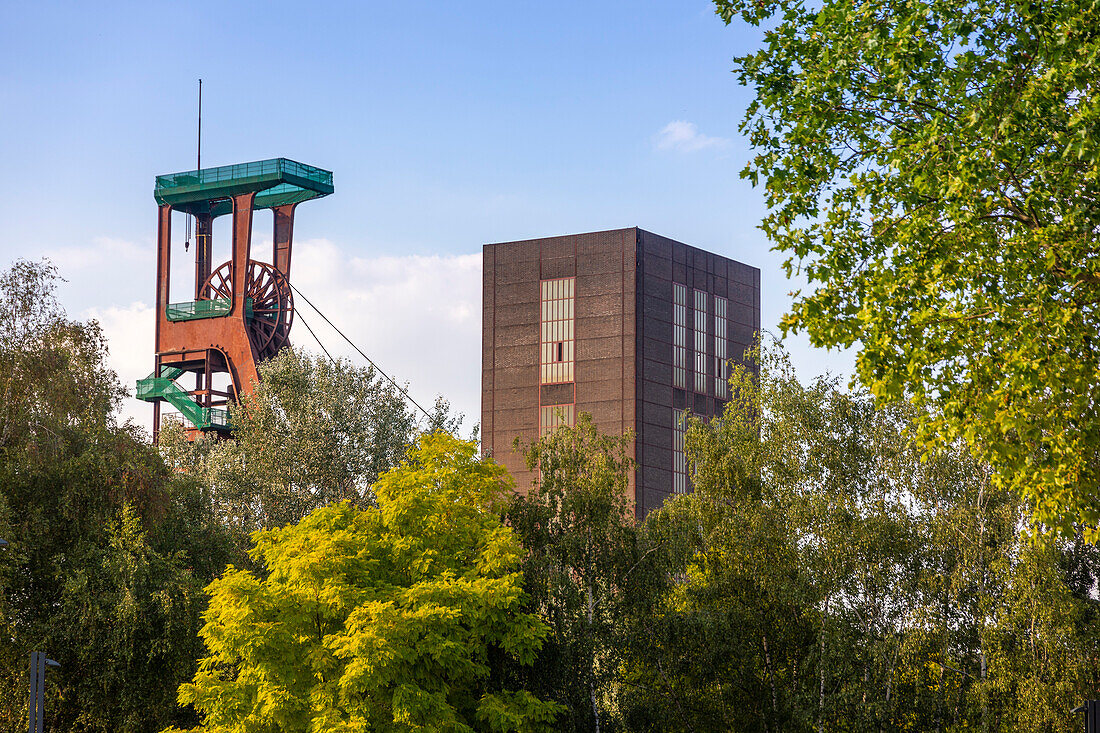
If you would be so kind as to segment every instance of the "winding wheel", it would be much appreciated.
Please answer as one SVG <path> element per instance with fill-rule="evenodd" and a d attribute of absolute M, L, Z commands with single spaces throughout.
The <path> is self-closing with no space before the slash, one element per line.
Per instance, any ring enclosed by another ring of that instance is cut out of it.
<path fill-rule="evenodd" d="M 245 297 L 250 306 L 246 311 L 246 324 L 248 336 L 257 357 L 261 361 L 274 357 L 287 342 L 294 315 L 293 294 L 287 277 L 271 264 L 255 260 L 249 260 L 245 286 Z M 227 261 L 214 270 L 204 284 L 202 292 L 210 299 L 233 299 L 232 263 Z"/>

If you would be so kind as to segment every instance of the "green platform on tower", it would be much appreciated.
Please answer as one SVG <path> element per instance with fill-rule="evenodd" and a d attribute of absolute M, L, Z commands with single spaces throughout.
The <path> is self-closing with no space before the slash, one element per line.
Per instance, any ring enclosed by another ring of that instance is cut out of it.
<path fill-rule="evenodd" d="M 245 193 L 256 192 L 253 209 L 263 209 L 298 203 L 331 194 L 334 190 L 332 172 L 285 158 L 271 159 L 156 176 L 154 196 L 159 205 L 169 205 L 175 210 L 191 214 L 205 214 L 216 217 L 232 212 L 230 197 Z"/>

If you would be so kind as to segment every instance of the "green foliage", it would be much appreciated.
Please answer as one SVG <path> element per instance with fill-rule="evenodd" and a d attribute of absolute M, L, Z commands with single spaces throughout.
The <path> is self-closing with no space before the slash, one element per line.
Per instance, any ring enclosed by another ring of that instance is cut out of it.
<path fill-rule="evenodd" d="M 160 442 L 171 465 L 199 476 L 213 491 L 222 521 L 234 529 L 243 545 L 251 532 L 297 522 L 315 508 L 344 500 L 364 507 L 374 502 L 370 488 L 382 473 L 398 463 L 414 434 L 415 422 L 401 395 L 370 368 L 358 368 L 343 360 L 335 362 L 288 348 L 259 366 L 261 382 L 231 410 L 234 429 L 231 441 L 190 445 L 182 430 L 165 431 Z M 437 420 L 446 421 L 446 405 L 437 406 Z"/>
<path fill-rule="evenodd" d="M 20 260 L 0 277 L 0 447 L 33 445 L 38 451 L 54 448 L 65 438 L 53 428 L 55 424 L 95 432 L 111 427 L 112 411 L 124 392 L 116 377 L 105 365 L 106 344 L 98 324 L 93 321 L 85 323 L 68 320 L 53 293 L 59 278 L 55 267 L 47 262 L 35 263 Z"/>
<path fill-rule="evenodd" d="M 357 507 L 345 502 L 316 509 L 298 524 L 256 533 L 252 557 L 263 573 L 231 568 L 207 589 L 212 598 L 201 634 L 209 651 L 192 683 L 181 686 L 180 700 L 194 705 L 205 717 L 196 731 L 278 730 L 282 731 L 449 730 L 535 731 L 549 729 L 558 707 L 524 691 L 496 688 L 490 679 L 490 658 L 499 653 L 521 664 L 531 664 L 548 630 L 537 617 L 521 610 L 526 601 L 517 569 L 523 552 L 512 531 L 501 523 L 499 512 L 511 483 L 502 467 L 476 456 L 476 445 L 439 433 L 422 436 L 401 465 L 382 475 L 374 485 L 377 506 Z"/>
<path fill-rule="evenodd" d="M 691 423 L 686 440 L 695 492 L 673 500 L 648 517 L 638 544 L 655 592 L 635 594 L 625 621 L 629 645 L 622 669 L 621 711 L 631 730 L 1074 730 L 1078 722 L 1069 711 L 1099 682 L 1095 552 L 1088 545 L 1024 535 L 1026 508 L 1014 493 L 995 486 L 962 447 L 929 457 L 907 437 L 914 415 L 903 405 L 876 410 L 869 395 L 846 393 L 830 378 L 800 385 L 781 352 L 765 351 L 758 375 L 735 365 L 730 402 L 721 420 Z"/>
<path fill-rule="evenodd" d="M 802 3 L 798 0 L 715 0 L 719 15 L 728 22 L 737 17 L 764 28 L 764 48 L 737 59 L 739 79 L 756 91 L 743 125 L 758 153 L 742 174 L 755 184 L 763 182 L 770 211 L 761 226 L 776 248 L 789 254 L 787 273 L 806 277 L 813 290 L 798 296 L 783 328 L 806 331 L 816 346 L 858 346 L 858 377 L 880 401 L 910 400 L 920 408 L 914 418 L 925 445 L 949 446 L 962 439 L 994 471 L 993 480 L 1028 500 L 1034 519 L 1072 536 L 1076 522 L 1095 540 L 1100 524 L 1100 415 L 1100 381 L 1096 377 L 1100 260 L 1095 240 L 1100 220 L 1100 105 L 1095 78 L 1100 56 L 1100 6 L 1091 0 L 1027 3 L 948 0 Z"/>
<path fill-rule="evenodd" d="M 134 732 L 188 728 L 194 731 L 534 730 L 1069 730 L 1079 723 L 1068 711 L 1100 684 L 1100 604 L 1096 600 L 1100 551 L 1080 534 L 1061 538 L 1026 535 L 1030 505 L 955 441 L 930 454 L 907 437 L 929 418 L 910 404 L 876 409 L 871 395 L 844 392 L 829 378 L 800 385 L 781 352 L 764 350 L 757 371 L 734 365 L 726 414 L 709 424 L 691 420 L 686 439 L 695 493 L 673 499 L 639 526 L 628 503 L 631 437 L 600 435 L 587 415 L 525 447 L 541 481 L 528 496 L 512 497 L 505 469 L 476 456 L 476 446 L 440 432 L 424 435 L 397 468 L 373 475 L 405 452 L 401 415 L 382 392 L 356 397 L 360 404 L 381 400 L 378 415 L 363 422 L 321 392 L 344 389 L 354 380 L 299 356 L 272 364 L 271 390 L 239 413 L 250 423 L 235 446 L 165 441 L 172 472 L 132 426 L 117 426 L 111 412 L 123 391 L 104 363 L 105 345 L 95 324 L 69 321 L 52 296 L 55 274 L 48 266 L 20 263 L 0 279 L 0 390 L 0 535 L 13 542 L 0 560 L 0 699 L 20 701 L 0 708 L 0 732 L 23 728 L 27 654 L 40 648 L 62 663 L 47 682 L 47 726 L 57 730 Z M 299 510 L 322 503 L 298 523 L 256 532 L 246 569 L 226 567 L 233 532 L 293 517 L 274 500 L 296 494 Z M 243 469 L 231 480 L 227 455 Z M 249 502 L 269 508 L 246 516 Z"/>
<path fill-rule="evenodd" d="M 800 666 L 813 639 L 806 586 L 796 567 L 797 556 L 786 543 L 780 518 L 773 509 L 751 501 L 698 493 L 673 500 L 646 520 L 640 540 L 645 566 L 634 571 L 649 575 L 648 585 L 635 583 L 624 622 L 627 653 L 621 669 L 620 709 L 630 731 L 747 730 L 799 730 L 798 705 L 790 699 L 808 670 Z"/>
<path fill-rule="evenodd" d="M 53 296 L 57 273 L 49 264 L 18 262 L 0 278 L 0 480 L 0 534 L 12 544 L 0 557 L 0 626 L 0 700 L 0 731 L 25 730 L 29 654 L 39 649 L 63 665 L 48 674 L 46 724 L 50 730 L 133 732 L 156 730 L 171 722 L 185 722 L 189 717 L 173 703 L 175 686 L 192 675 L 200 646 L 196 637 L 203 600 L 201 589 L 223 565 L 226 550 L 225 535 L 212 521 L 209 504 L 193 484 L 170 474 L 136 427 L 117 425 L 112 415 L 123 390 L 105 363 L 106 347 L 97 324 L 69 321 Z"/>
<path fill-rule="evenodd" d="M 464 413 L 454 413 L 450 401 L 438 394 L 426 419 L 426 423 L 422 424 L 421 430 L 428 433 L 442 431 L 458 436 L 465 417 Z M 475 423 L 470 432 L 468 440 L 478 443 L 480 436 L 480 423 Z"/>
<path fill-rule="evenodd" d="M 630 454 L 630 436 L 611 436 L 598 433 L 588 413 L 579 414 L 575 427 L 562 426 L 523 447 L 528 468 L 540 470 L 539 483 L 526 495 L 515 495 L 507 516 L 527 551 L 522 568 L 533 607 L 550 626 L 550 635 L 533 670 L 514 671 L 527 687 L 568 707 L 558 726 L 561 730 L 589 731 L 614 725 L 613 681 L 618 663 L 618 633 L 626 588 L 622 581 L 633 557 L 635 525 L 632 508 L 626 503 L 629 475 L 634 464 Z"/>

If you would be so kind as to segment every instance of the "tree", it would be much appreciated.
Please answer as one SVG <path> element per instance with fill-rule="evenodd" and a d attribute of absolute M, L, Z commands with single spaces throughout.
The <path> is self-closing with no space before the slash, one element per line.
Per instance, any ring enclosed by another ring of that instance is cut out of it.
<path fill-rule="evenodd" d="M 620 674 L 619 705 L 629 731 L 769 730 L 799 731 L 807 729 L 799 697 L 813 668 L 806 662 L 814 643 L 814 618 L 805 577 L 797 570 L 797 556 L 786 537 L 780 515 L 773 508 L 737 495 L 707 493 L 697 489 L 693 494 L 675 498 L 648 516 L 639 537 L 639 565 L 632 573 L 621 620 L 624 651 Z"/>
<path fill-rule="evenodd" d="M 995 486 L 962 445 L 930 456 L 909 439 L 914 410 L 902 404 L 876 409 L 870 395 L 844 391 L 829 377 L 801 385 L 781 352 L 763 352 L 758 377 L 738 364 L 732 369 L 730 401 L 720 421 L 692 421 L 685 438 L 695 492 L 675 498 L 646 519 L 638 549 L 657 592 L 633 592 L 622 623 L 630 627 L 620 702 L 631 730 L 1073 730 L 1070 701 L 1086 698 L 1099 680 L 1095 557 L 1079 543 L 1025 534 L 1026 505 L 1013 492 Z"/>
<path fill-rule="evenodd" d="M 256 533 L 252 556 L 262 573 L 232 568 L 207 588 L 212 598 L 201 634 L 209 651 L 193 681 L 180 688 L 180 702 L 192 704 L 205 718 L 195 731 L 279 730 L 283 731 L 444 730 L 532 731 L 549 729 L 559 707 L 522 690 L 496 688 L 490 678 L 490 658 L 499 654 L 529 665 L 546 636 L 547 628 L 536 616 L 521 611 L 525 598 L 518 568 L 523 551 L 512 531 L 499 520 L 505 493 L 512 487 L 504 469 L 490 460 L 477 458 L 475 445 L 440 432 L 422 436 L 401 465 L 382 475 L 374 485 L 377 506 L 358 507 L 346 501 L 316 509 L 298 524 Z"/>
<path fill-rule="evenodd" d="M 539 482 L 525 495 L 515 495 L 507 515 L 528 553 L 522 566 L 533 607 L 550 626 L 550 637 L 540 653 L 535 668 L 528 673 L 519 670 L 519 678 L 536 691 L 564 704 L 569 712 L 559 720 L 559 729 L 581 731 L 607 730 L 618 663 L 618 635 L 626 574 L 635 553 L 633 508 L 625 500 L 633 461 L 630 455 L 630 435 L 604 435 L 596 429 L 589 413 L 580 413 L 575 426 L 563 425 L 536 440 L 521 446 L 529 469 L 539 469 Z"/>
<path fill-rule="evenodd" d="M 1079 730 L 1080 722 L 1064 701 L 1091 697 L 1100 679 L 1097 658 L 1098 630 L 1095 620 L 1099 606 L 1093 594 L 1097 578 L 1094 545 L 1047 536 L 1029 536 L 1022 530 L 1028 518 L 1027 506 L 1017 495 L 990 482 L 987 469 L 957 475 L 960 465 L 938 457 L 926 462 L 920 469 L 939 478 L 921 483 L 913 494 L 918 550 L 911 555 L 918 590 L 908 607 L 909 625 L 902 651 L 902 668 L 912 691 L 917 693 L 927 726 L 989 730 Z"/>
<path fill-rule="evenodd" d="M 208 500 L 190 480 L 171 475 L 137 427 L 117 424 L 113 413 L 124 391 L 106 362 L 106 345 L 96 322 L 69 321 L 53 294 L 58 276 L 51 264 L 20 261 L 0 277 L 0 477 L 0 528 L 11 545 L 0 557 L 2 568 L 0 614 L 0 700 L 0 731 L 26 729 L 27 663 L 31 650 L 42 650 L 63 664 L 49 676 L 46 725 L 50 730 L 152 732 L 172 722 L 185 722 L 189 715 L 174 704 L 175 687 L 193 674 L 200 646 L 196 637 L 203 601 L 201 590 L 223 566 L 227 548 L 224 532 L 213 522 Z"/>
<path fill-rule="evenodd" d="M 1095 73 L 1100 44 L 1100 6 L 1088 1 L 1009 3 L 924 0 L 854 4 L 835 0 L 807 4 L 796 0 L 715 0 L 719 15 L 728 23 L 737 17 L 764 29 L 764 48 L 736 59 L 739 79 L 756 91 L 743 124 L 758 152 L 743 172 L 755 185 L 763 180 L 769 212 L 761 226 L 776 248 L 789 254 L 787 273 L 805 276 L 812 289 L 797 296 L 783 329 L 806 331 L 816 346 L 858 346 L 857 375 L 880 401 L 910 400 L 918 406 L 917 427 L 926 445 L 948 445 L 961 438 L 994 471 L 993 480 L 1026 498 L 1035 521 L 1072 533 L 1077 522 L 1093 540 L 1100 536 L 1100 381 L 1096 377 L 1100 296 L 1100 253 L 1096 245 L 1100 216 L 1100 96 Z"/>
<path fill-rule="evenodd" d="M 234 429 L 231 441 L 189 445 L 182 430 L 166 431 L 161 443 L 173 466 L 199 475 L 212 489 L 222 520 L 237 532 L 243 543 L 251 532 L 297 522 L 315 508 L 344 500 L 364 507 L 374 502 L 370 487 L 384 471 L 398 464 L 414 434 L 416 423 L 401 394 L 370 368 L 359 368 L 344 360 L 332 360 L 287 348 L 259 366 L 260 383 L 231 410 Z M 437 420 L 446 421 L 446 405 L 437 405 Z"/>

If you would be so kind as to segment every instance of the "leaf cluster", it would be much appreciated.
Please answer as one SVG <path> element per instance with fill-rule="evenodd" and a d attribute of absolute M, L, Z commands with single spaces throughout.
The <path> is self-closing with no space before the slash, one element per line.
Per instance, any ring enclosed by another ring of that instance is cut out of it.
<path fill-rule="evenodd" d="M 769 348 L 758 355 L 759 370 L 733 366 L 730 403 L 721 419 L 691 422 L 686 438 L 694 490 L 647 517 L 638 541 L 654 582 L 623 618 L 628 646 L 620 672 L 620 712 L 631 730 L 1073 730 L 1076 723 L 1066 702 L 1086 698 L 1100 679 L 1094 653 L 1098 641 L 1095 554 L 1086 543 L 1026 533 L 1028 508 L 1014 493 L 996 485 L 962 445 L 930 455 L 910 437 L 916 416 L 911 406 L 876 407 L 870 395 L 843 391 L 833 378 L 800 384 L 782 352 Z"/>
<path fill-rule="evenodd" d="M 965 443 L 994 470 L 993 480 L 1028 499 L 1036 522 L 1072 534 L 1075 522 L 1087 525 L 1090 538 L 1100 521 L 1097 398 L 1096 368 L 1100 266 L 1095 237 L 1100 223 L 1100 104 L 1095 73 L 1100 57 L 1100 6 L 1091 0 L 1036 2 L 940 0 L 804 3 L 799 0 L 715 0 L 718 13 L 728 23 L 738 18 L 763 28 L 763 47 L 736 60 L 738 78 L 755 93 L 742 126 L 757 152 L 742 174 L 764 188 L 769 211 L 761 227 L 776 249 L 788 253 L 787 272 L 808 280 L 810 292 L 799 293 L 782 327 L 806 332 L 815 346 L 856 346 L 858 377 L 880 401 L 912 401 L 919 435 L 926 445 Z"/>
<path fill-rule="evenodd" d="M 200 441 L 192 445 L 182 429 L 164 430 L 160 443 L 170 466 L 195 475 L 212 490 L 218 513 L 238 536 L 242 554 L 252 532 L 297 522 L 317 507 L 344 501 L 366 508 L 375 501 L 371 487 L 386 470 L 398 464 L 414 435 L 416 422 L 402 395 L 374 370 L 288 348 L 258 366 L 261 382 L 230 411 L 234 429 L 232 438 L 221 442 Z M 437 420 L 447 421 L 447 405 L 437 405 Z"/>
<path fill-rule="evenodd" d="M 510 482 L 502 466 L 476 456 L 476 446 L 441 432 L 422 436 L 402 464 L 382 475 L 373 487 L 378 505 L 359 508 L 345 501 L 317 509 L 296 525 L 255 532 L 252 559 L 261 572 L 232 568 L 207 588 L 212 598 L 201 634 L 209 651 L 192 683 L 180 687 L 180 701 L 195 706 L 205 717 L 195 731 L 284 730 L 366 731 L 371 730 L 531 731 L 548 729 L 559 708 L 525 691 L 494 686 L 489 676 L 492 655 L 503 654 L 519 665 L 530 664 L 548 632 L 538 617 L 522 610 L 526 600 L 518 570 L 523 548 L 499 517 Z"/>
<path fill-rule="evenodd" d="M 522 567 L 533 610 L 550 625 L 550 633 L 532 670 L 504 670 L 502 674 L 511 674 L 527 688 L 565 705 L 568 712 L 559 719 L 558 727 L 567 731 L 614 730 L 615 678 L 620 656 L 622 615 L 630 590 L 631 575 L 627 569 L 635 562 L 636 530 L 632 507 L 628 505 L 629 479 L 634 465 L 630 435 L 608 435 L 598 432 L 589 413 L 579 414 L 575 426 L 561 426 L 533 441 L 516 443 L 516 450 L 522 450 L 529 469 L 538 469 L 538 483 L 512 498 L 506 517 L 527 550 Z"/>
<path fill-rule="evenodd" d="M 106 363 L 106 346 L 97 323 L 69 320 L 54 296 L 58 276 L 51 264 L 20 261 L 0 276 L 0 534 L 11 545 L 0 554 L 0 700 L 0 731 L 26 729 L 27 663 L 31 651 L 43 651 L 63 665 L 48 676 L 46 726 L 53 730 L 151 732 L 171 722 L 186 722 L 189 714 L 174 705 L 175 687 L 194 673 L 200 612 L 206 603 L 201 588 L 223 567 L 228 549 L 225 533 L 214 523 L 207 497 L 195 483 L 170 473 L 137 427 L 117 424 L 113 413 L 125 392 Z"/>

